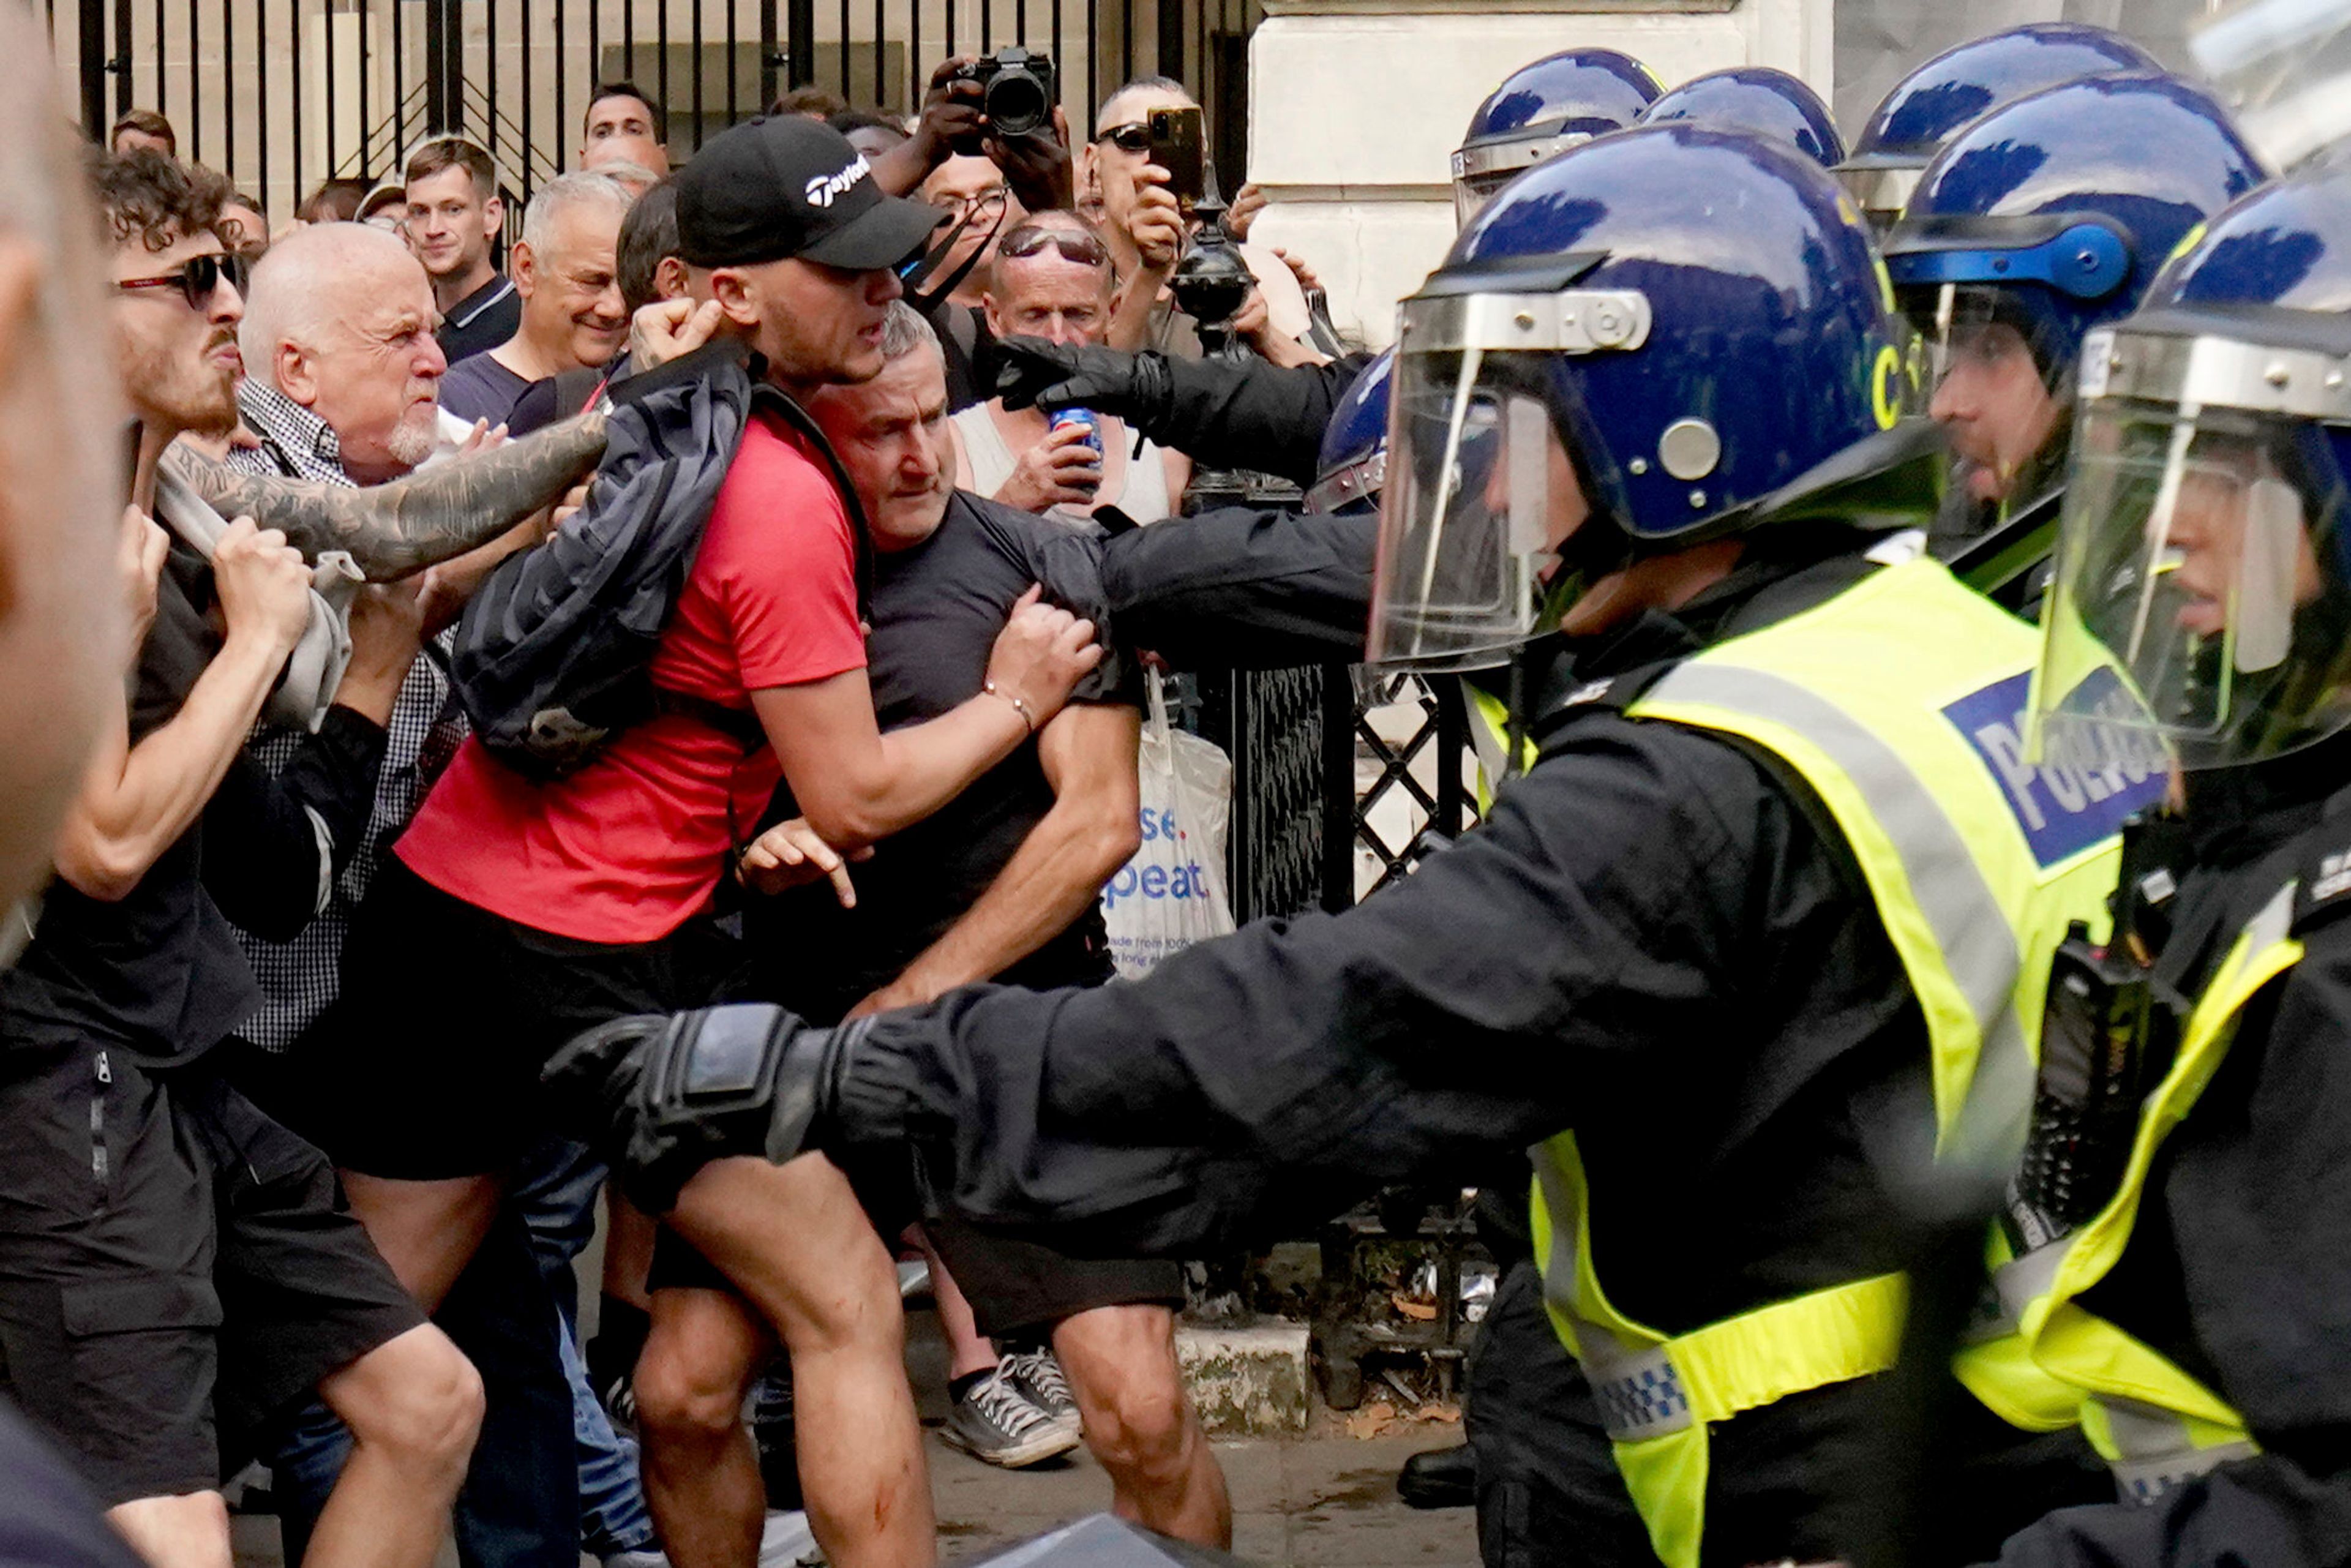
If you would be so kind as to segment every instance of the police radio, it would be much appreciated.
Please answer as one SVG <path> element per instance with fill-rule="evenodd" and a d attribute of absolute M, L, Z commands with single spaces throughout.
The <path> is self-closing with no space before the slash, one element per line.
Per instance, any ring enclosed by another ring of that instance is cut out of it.
<path fill-rule="evenodd" d="M 2179 820 L 2161 813 L 2133 818 L 2125 827 L 2122 873 L 2114 902 L 2114 938 L 2103 948 L 2091 943 L 2085 924 L 2074 921 L 2053 958 L 2030 1130 L 2023 1155 L 2009 1189 L 2003 1219 L 2009 1241 L 2020 1255 L 2061 1239 L 2103 1209 L 2121 1186 L 2146 1096 L 2168 1071 L 2177 1031 L 2177 1015 L 2157 990 L 2152 961 L 2169 928 L 2166 914 L 2185 841 Z"/>

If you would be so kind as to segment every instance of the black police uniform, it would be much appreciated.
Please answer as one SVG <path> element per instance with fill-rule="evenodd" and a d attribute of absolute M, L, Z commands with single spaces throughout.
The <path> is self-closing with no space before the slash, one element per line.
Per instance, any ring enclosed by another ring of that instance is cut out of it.
<path fill-rule="evenodd" d="M 2238 1563 L 2262 1568 L 2307 1568 L 2351 1562 L 2351 890 L 2300 902 L 2292 933 L 2306 954 L 2245 1009 L 2226 1055 L 2187 1117 L 2164 1141 L 2147 1179 L 2132 1245 L 2115 1271 L 2081 1298 L 2084 1307 L 2158 1351 L 2226 1398 L 2263 1450 L 2183 1485 L 2152 1506 L 2105 1505 L 2057 1511 L 2008 1542 L 1999 1560 L 2018 1568 Z M 2351 735 L 2261 765 L 2189 775 L 2188 826 L 2193 860 L 2169 913 L 2172 934 L 2157 959 L 2158 989 L 2196 997 L 2245 923 L 2292 876 L 2314 890 L 2351 845 Z"/>
<path fill-rule="evenodd" d="M 1260 923 L 1171 958 L 1148 982 L 1086 993 L 960 992 L 924 1009 L 868 1019 L 838 1083 L 839 1141 L 914 1141 L 948 1205 L 995 1223 L 1049 1223 L 1064 1248 L 1180 1252 L 1324 1218 L 1371 1186 L 1455 1172 L 1573 1125 L 1595 1169 L 1646 1169 L 1654 1179 L 1609 1197 L 1612 1292 L 1624 1313 L 1673 1334 L 1819 1287 L 1908 1267 L 1950 1237 L 1886 1196 L 1907 1151 L 1879 1145 L 1929 1116 L 1924 1020 L 1849 852 L 1808 785 L 1742 743 L 1589 704 L 1554 706 L 1539 727 L 1541 760 L 1503 789 L 1484 826 L 1399 886 L 1348 913 Z M 1705 1547 L 1709 1564 L 1801 1553 L 1826 1559 L 1901 1530 L 1888 1379 L 1861 1379 L 1779 1401 L 1716 1428 Z M 1576 660 L 1585 678 L 1652 669 L 1819 602 L 1876 569 L 1853 555 L 1805 553 L 1763 535 L 1734 574 L 1671 616 L 1655 612 Z M 1582 1563 L 1654 1563 L 1589 1399 L 1562 1417 L 1580 1531 L 1551 1550 Z M 1935 1561 L 1968 1561 L 2056 1500 L 2106 1494 L 2104 1473 L 2061 1463 L 2053 1496 L 2021 1486 L 1974 1494 L 1958 1521 L 1933 1533 Z M 1970 1445 L 2002 1450 L 2011 1436 L 1977 1411 Z"/>
<path fill-rule="evenodd" d="M 1181 528 L 1135 528 L 1103 542 L 1102 569 L 1107 604 L 1123 643 L 1153 651 L 1179 668 L 1273 668 L 1362 659 L 1378 522 L 1372 513 L 1342 516 L 1266 507 L 1223 507 L 1188 517 Z M 1354 354 L 1326 365 L 1285 369 L 1259 361 L 1169 361 L 1167 403 L 1135 421 L 1145 434 L 1205 466 L 1254 470 L 1308 486 L 1315 480 L 1322 434 L 1339 403 L 1370 360 Z"/>

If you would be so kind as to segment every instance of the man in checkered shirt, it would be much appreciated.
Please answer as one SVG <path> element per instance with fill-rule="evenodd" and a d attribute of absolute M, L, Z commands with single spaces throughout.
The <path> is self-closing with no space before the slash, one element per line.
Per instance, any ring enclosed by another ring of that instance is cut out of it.
<path fill-rule="evenodd" d="M 403 476 L 432 455 L 438 437 L 437 390 L 446 361 L 434 337 L 434 299 L 424 271 L 395 237 L 360 225 L 315 226 L 280 243 L 256 271 L 241 338 L 248 374 L 236 393 L 243 422 L 258 444 L 231 451 L 224 461 L 240 471 L 343 486 L 381 484 Z M 481 1368 L 490 1402 L 477 1451 L 484 1458 L 458 1507 L 457 1527 L 487 1563 L 580 1545 L 579 1476 L 626 1477 L 625 1495 L 595 1497 L 596 1546 L 610 1555 L 652 1542 L 631 1453 L 617 1466 L 603 1454 L 575 1453 L 570 1396 L 558 1351 L 565 1333 L 517 1224 L 465 1295 L 452 1299 L 443 1325 Z M 340 874 L 322 874 L 316 918 L 291 942 L 237 933 L 266 998 L 240 1036 L 266 1055 L 246 1060 L 247 1086 L 298 1127 L 311 1095 L 334 1092 L 332 1072 L 313 1072 L 335 1049 L 332 1006 L 349 921 L 388 849 L 466 732 L 446 671 L 448 632 L 443 632 L 410 666 L 390 712 L 386 751 L 363 837 Z M 282 1511 L 298 1521 L 324 1494 L 341 1458 L 341 1438 L 317 1411 L 277 1454 Z M 420 590 L 428 633 L 517 541 L 509 539 L 436 568 Z M 515 1197 L 519 1218 L 534 1220 L 533 1192 L 592 1202 L 595 1181 L 578 1182 L 561 1149 L 520 1178 Z M 248 752 L 274 773 L 293 760 L 304 737 L 292 730 L 259 728 Z M 534 1321 L 546 1322 L 545 1357 L 517 1355 Z"/>

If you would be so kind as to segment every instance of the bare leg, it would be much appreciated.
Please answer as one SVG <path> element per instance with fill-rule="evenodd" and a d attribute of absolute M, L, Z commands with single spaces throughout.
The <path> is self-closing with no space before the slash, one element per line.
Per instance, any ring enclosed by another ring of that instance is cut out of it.
<path fill-rule="evenodd" d="M 107 1510 L 106 1520 L 152 1568 L 231 1568 L 233 1557 L 228 1517 L 224 1498 L 216 1490 L 135 1500 Z"/>
<path fill-rule="evenodd" d="M 481 1242 L 496 1213 L 501 1196 L 496 1179 L 488 1176 L 431 1181 L 393 1180 L 346 1171 L 340 1173 L 352 1210 L 402 1283 L 428 1312 L 436 1311 Z"/>
<path fill-rule="evenodd" d="M 978 1333 L 973 1311 L 923 1228 L 918 1226 L 907 1228 L 927 1259 L 940 1326 L 951 1353 L 950 1376 L 956 1378 L 995 1368 L 1000 1360 L 994 1343 Z"/>
<path fill-rule="evenodd" d="M 791 1355 L 799 1427 L 825 1439 L 800 1444 L 797 1457 L 811 1528 L 834 1568 L 925 1568 L 935 1559 L 935 1530 L 914 1410 L 903 1366 L 903 1313 L 891 1260 L 841 1174 L 820 1155 L 806 1155 L 779 1167 L 758 1158 L 724 1158 L 703 1168 L 687 1185 L 669 1222 L 718 1266 L 779 1332 Z"/>
<path fill-rule="evenodd" d="M 433 1561 L 471 1455 L 483 1411 L 482 1382 L 470 1363 L 437 1328 L 423 1324 L 385 1343 L 323 1381 L 320 1396 L 352 1432 L 353 1448 L 319 1516 L 304 1559 L 304 1568 L 423 1568 Z"/>
<path fill-rule="evenodd" d="M 1052 1342 L 1081 1415 L 1085 1442 L 1113 1479 L 1115 1513 L 1163 1533 L 1223 1550 L 1230 1547 L 1233 1520 L 1223 1476 L 1186 1396 L 1175 1349 L 1173 1312 L 1165 1307 L 1139 1304 L 1101 1308 L 1076 1314 L 1056 1326 Z"/>
<path fill-rule="evenodd" d="M 652 1325 L 635 1382 L 645 1493 L 660 1541 L 674 1568 L 750 1568 L 758 1560 L 765 1512 L 764 1487 L 753 1438 L 740 1415 L 749 1384 L 776 1345 L 772 1333 L 753 1309 L 728 1291 L 699 1289 L 664 1289 L 653 1294 Z"/>

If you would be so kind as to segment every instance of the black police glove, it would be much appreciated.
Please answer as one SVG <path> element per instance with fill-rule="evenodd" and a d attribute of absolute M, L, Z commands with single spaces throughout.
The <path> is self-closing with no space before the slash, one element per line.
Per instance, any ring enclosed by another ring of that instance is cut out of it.
<path fill-rule="evenodd" d="M 1129 353 L 1099 346 L 1058 345 L 1035 337 L 1013 336 L 997 341 L 995 390 L 1011 411 L 1036 405 L 1049 412 L 1077 406 L 1118 417 L 1150 434 L 1168 414 L 1173 405 L 1174 387 L 1165 356 L 1154 351 Z"/>
<path fill-rule="evenodd" d="M 541 1073 L 560 1124 L 608 1155 L 622 1188 L 639 1207 L 658 1216 L 674 1207 L 681 1188 L 705 1164 L 731 1155 L 762 1155 L 779 1165 L 810 1147 L 831 1115 L 844 1030 L 812 1028 L 778 1007 L 741 1003 L 669 1015 L 649 1014 L 618 1019 L 574 1038 L 553 1056 Z"/>

